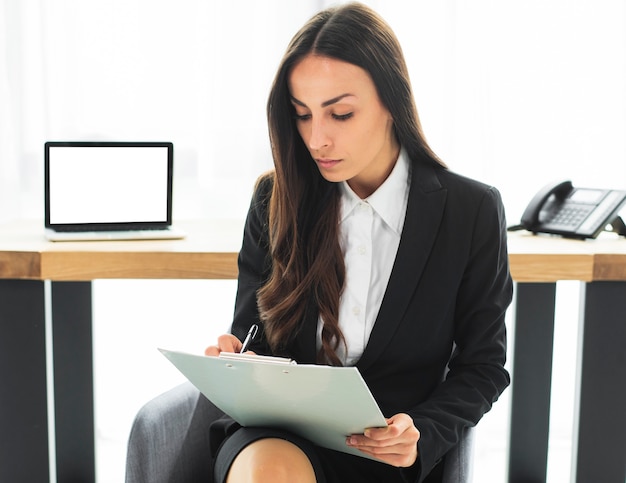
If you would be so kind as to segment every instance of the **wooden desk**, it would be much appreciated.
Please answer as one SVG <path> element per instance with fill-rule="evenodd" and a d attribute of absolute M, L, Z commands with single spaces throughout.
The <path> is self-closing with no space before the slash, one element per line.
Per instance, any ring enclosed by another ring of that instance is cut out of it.
<path fill-rule="evenodd" d="M 94 456 L 91 280 L 104 278 L 173 279 L 231 279 L 237 276 L 236 259 L 241 240 L 242 222 L 208 222 L 181 224 L 188 233 L 187 239 L 178 241 L 48 243 L 43 238 L 42 223 L 19 222 L 0 226 L 0 379 L 2 386 L 0 432 L 11 437 L 0 441 L 0 481 L 48 481 L 48 421 L 46 401 L 46 352 L 45 331 L 46 311 L 52 320 L 57 481 L 94 481 Z M 623 383 L 626 367 L 623 347 L 626 340 L 626 326 L 623 308 L 626 291 L 626 240 L 611 236 L 586 242 L 516 233 L 510 235 L 509 248 L 512 274 L 516 282 L 516 312 L 509 476 L 510 483 L 545 481 L 547 461 L 554 311 L 555 281 L 578 280 L 585 282 L 583 303 L 584 341 L 579 364 L 580 396 L 576 434 L 577 481 L 624 482 L 623 458 L 626 453 L 626 387 Z"/>
<path fill-rule="evenodd" d="M 233 279 L 237 277 L 237 257 L 242 237 L 243 221 L 179 223 L 188 235 L 186 240 L 110 242 L 48 242 L 43 238 L 43 222 L 16 222 L 0 226 L 0 423 L 0 481 L 49 482 L 49 459 L 46 369 L 46 319 L 51 323 L 54 376 L 54 411 L 56 470 L 57 482 L 94 481 L 95 475 L 91 281 L 97 279 L 133 278 L 138 279 Z"/>
<path fill-rule="evenodd" d="M 29 222 L 17 222 L 0 226 L 0 279 L 14 279 L 68 281 L 88 281 L 96 279 L 235 279 L 237 275 L 236 259 L 241 242 L 243 221 L 223 220 L 222 221 L 177 223 L 188 235 L 184 240 L 91 242 L 47 242 L 43 236 L 43 223 Z"/>
<path fill-rule="evenodd" d="M 626 350 L 626 240 L 613 234 L 603 234 L 596 240 L 569 240 L 548 236 L 534 236 L 524 232 L 509 234 L 509 248 L 511 272 L 516 284 L 515 323 L 509 456 L 509 483 L 546 482 L 556 283 L 560 280 L 576 280 L 584 282 L 581 292 L 579 321 L 572 321 L 572 330 L 578 331 L 582 323 L 582 347 L 578 347 L 576 374 L 578 399 L 575 404 L 572 481 L 579 483 L 595 481 L 623 483 L 626 479 L 624 460 L 626 453 Z"/>
<path fill-rule="evenodd" d="M 511 273 L 516 282 L 554 282 L 564 280 L 576 280 L 586 282 L 611 281 L 626 281 L 626 239 L 610 233 L 602 234 L 597 240 L 581 240 L 567 239 L 546 235 L 533 235 L 527 232 L 509 233 L 508 251 L 509 249 Z"/>

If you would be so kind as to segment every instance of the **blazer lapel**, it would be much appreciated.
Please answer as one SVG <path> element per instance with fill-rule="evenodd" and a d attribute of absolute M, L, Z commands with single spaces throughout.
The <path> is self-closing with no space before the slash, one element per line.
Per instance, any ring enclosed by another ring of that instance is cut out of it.
<path fill-rule="evenodd" d="M 375 361 L 388 345 L 407 308 L 421 275 L 434 243 L 442 217 L 447 192 L 440 184 L 434 167 L 420 163 L 412 163 L 411 184 L 406 215 L 400 243 L 388 285 L 368 343 L 361 358 L 357 364 L 360 369 L 365 369 Z"/>

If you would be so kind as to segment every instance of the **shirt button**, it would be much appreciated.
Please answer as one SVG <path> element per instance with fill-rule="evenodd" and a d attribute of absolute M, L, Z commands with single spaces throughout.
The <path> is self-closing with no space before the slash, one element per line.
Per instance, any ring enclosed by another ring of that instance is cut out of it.
<path fill-rule="evenodd" d="M 360 315 L 361 311 L 360 307 L 356 306 L 354 306 L 352 310 L 353 314 L 357 316 Z"/>
<path fill-rule="evenodd" d="M 367 250 L 365 245 L 360 245 L 357 249 L 358 254 L 363 255 L 365 255 L 367 251 Z"/>

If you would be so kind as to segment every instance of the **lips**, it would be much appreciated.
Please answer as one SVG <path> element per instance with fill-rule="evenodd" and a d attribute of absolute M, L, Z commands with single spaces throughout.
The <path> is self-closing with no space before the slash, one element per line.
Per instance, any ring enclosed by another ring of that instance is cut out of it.
<path fill-rule="evenodd" d="M 316 162 L 321 169 L 330 169 L 332 168 L 341 162 L 341 161 L 342 160 L 338 159 L 318 158 L 317 157 Z"/>

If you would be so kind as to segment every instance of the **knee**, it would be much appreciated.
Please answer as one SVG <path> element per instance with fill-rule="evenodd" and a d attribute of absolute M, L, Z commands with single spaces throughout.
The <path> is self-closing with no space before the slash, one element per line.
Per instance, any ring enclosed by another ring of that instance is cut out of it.
<path fill-rule="evenodd" d="M 316 479 L 313 468 L 306 454 L 297 446 L 285 440 L 273 438 L 269 438 L 254 442 L 243 449 L 234 460 L 227 477 L 227 483 L 260 483 L 264 482 L 281 483 L 315 483 Z"/>

